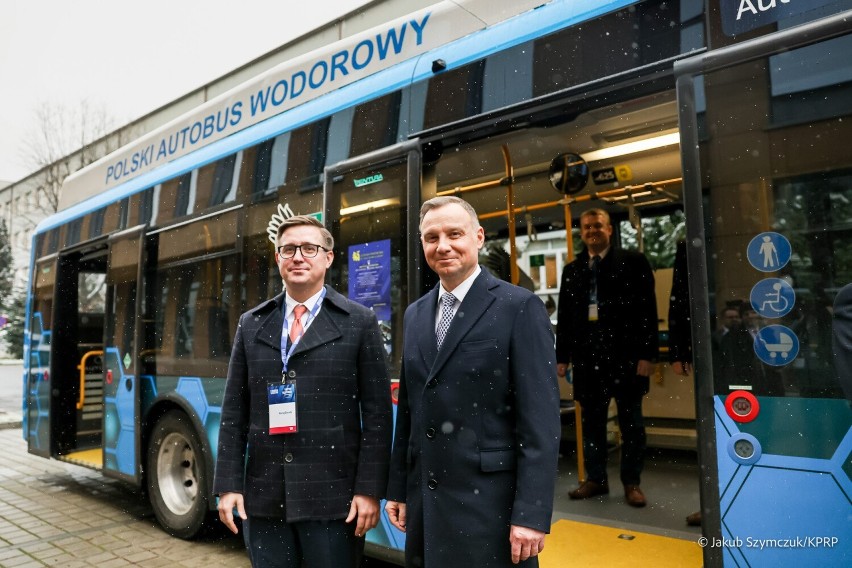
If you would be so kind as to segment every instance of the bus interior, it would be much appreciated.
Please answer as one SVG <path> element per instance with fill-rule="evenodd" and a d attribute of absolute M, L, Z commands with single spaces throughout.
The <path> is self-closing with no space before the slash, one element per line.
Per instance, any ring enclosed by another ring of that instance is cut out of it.
<path fill-rule="evenodd" d="M 646 511 L 628 508 L 621 497 L 569 503 L 567 494 L 583 476 L 570 377 L 559 377 L 563 423 L 562 452 L 554 518 L 623 527 L 663 536 L 693 540 L 701 529 L 686 526 L 685 517 L 699 508 L 694 395 L 693 378 L 673 374 L 666 358 L 667 315 L 677 240 L 685 238 L 676 101 L 672 89 L 638 95 L 622 92 L 623 99 L 568 113 L 565 108 L 531 115 L 528 121 L 507 131 L 469 137 L 443 132 L 436 135 L 441 141 L 423 144 L 420 201 L 439 195 L 458 195 L 473 204 L 487 235 L 479 262 L 500 277 L 534 291 L 548 308 L 555 328 L 561 270 L 581 248 L 577 218 L 588 208 L 603 208 L 610 214 L 614 228 L 613 245 L 644 251 L 654 267 L 662 352 L 643 405 L 648 435 L 649 453 L 643 478 L 651 503 Z M 351 244 L 389 239 L 401 266 L 408 265 L 406 254 L 422 257 L 415 229 L 417 211 L 405 211 L 405 163 L 391 161 L 380 164 L 373 162 L 336 177 L 325 207 L 341 252 Z M 569 154 L 587 161 L 586 184 L 568 195 L 556 190 L 550 176 L 553 158 Z M 387 327 L 400 330 L 408 277 L 393 269 L 395 318 Z M 421 257 L 418 272 L 420 289 L 411 294 L 411 302 L 438 282 Z M 609 427 L 611 475 L 617 479 L 619 433 L 614 418 Z M 408 217 L 415 246 L 407 251 L 398 228 Z M 345 287 L 349 278 L 345 262 L 337 266 L 331 283 Z M 609 157 L 595 151 L 603 146 L 621 148 Z M 348 190 L 346 182 L 354 178 L 370 181 Z M 401 334 L 394 333 L 393 347 L 401 345 Z M 336 221 L 334 207 L 339 204 L 340 216 Z"/>
<path fill-rule="evenodd" d="M 665 338 L 674 257 L 678 239 L 685 238 L 675 93 L 666 91 L 579 112 L 564 123 L 555 118 L 510 133 L 469 142 L 444 153 L 434 165 L 435 195 L 457 195 L 469 201 L 477 211 L 487 236 L 481 263 L 505 279 L 534 291 L 548 307 L 555 328 L 562 268 L 582 249 L 577 221 L 584 209 L 603 208 L 610 214 L 614 230 L 612 245 L 644 252 L 654 268 L 660 333 Z M 643 406 L 650 449 L 642 482 L 652 502 L 648 511 L 635 512 L 616 497 L 568 503 L 567 493 L 583 480 L 579 449 L 570 375 L 559 378 L 563 418 L 562 455 L 555 510 L 574 520 L 609 520 L 621 527 L 633 522 L 644 531 L 673 536 L 699 532 L 685 525 L 685 516 L 699 509 L 693 377 L 675 376 L 666 359 L 665 341 L 661 341 L 662 351 Z M 565 154 L 582 157 L 588 168 L 586 187 L 575 187 L 572 195 L 560 194 L 551 182 L 551 160 Z M 610 476 L 617 480 L 618 436 L 616 420 L 610 420 Z M 619 147 L 624 154 L 598 157 L 600 147 Z M 514 232 L 509 217 L 509 203 L 513 203 Z M 512 260 L 518 265 L 515 275 L 511 269 Z M 616 416 L 613 402 L 610 416 Z"/>

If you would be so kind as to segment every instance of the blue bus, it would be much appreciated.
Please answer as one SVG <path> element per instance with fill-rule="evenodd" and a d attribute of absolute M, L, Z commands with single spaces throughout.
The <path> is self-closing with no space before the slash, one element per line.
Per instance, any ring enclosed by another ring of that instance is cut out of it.
<path fill-rule="evenodd" d="M 660 566 L 847 565 L 852 559 L 852 371 L 842 363 L 842 289 L 852 282 L 852 107 L 852 4 L 849 0 L 540 0 L 442 1 L 272 68 L 73 174 L 63 186 L 63 210 L 40 223 L 33 235 L 25 348 L 23 433 L 32 454 L 83 465 L 146 490 L 159 523 L 174 536 L 191 539 L 210 525 L 216 505 L 211 490 L 221 405 L 230 350 L 239 314 L 281 290 L 270 238 L 278 221 L 292 214 L 316 214 L 335 235 L 337 249 L 328 284 L 377 311 L 392 373 L 399 371 L 403 311 L 437 282 L 422 258 L 417 231 L 419 205 L 434 195 L 462 195 L 479 211 L 487 240 L 480 263 L 497 275 L 534 291 L 555 314 L 560 273 L 579 243 L 575 221 L 585 207 L 603 207 L 612 215 L 617 244 L 642 250 L 654 266 L 663 340 L 677 240 L 687 243 L 694 374 L 685 379 L 672 372 L 665 340 L 644 407 L 650 452 L 643 482 L 650 504 L 644 511 L 627 507 L 617 495 L 579 503 L 565 495 L 584 475 L 570 375 L 561 380 L 564 427 L 552 531 L 541 559 L 543 566 L 632 564 Z M 404 537 L 385 520 L 368 535 L 368 553 L 401 562 Z M 373 287 L 350 275 L 362 270 L 365 251 L 386 286 Z M 685 526 L 685 514 L 701 510 L 702 527 Z"/>

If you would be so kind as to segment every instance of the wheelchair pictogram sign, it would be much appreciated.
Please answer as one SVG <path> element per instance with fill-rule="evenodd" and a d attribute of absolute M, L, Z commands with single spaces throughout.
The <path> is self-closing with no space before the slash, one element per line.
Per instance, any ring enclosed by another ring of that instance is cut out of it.
<path fill-rule="evenodd" d="M 794 360 L 798 354 L 799 348 L 799 340 L 795 333 L 784 325 L 770 325 L 757 331 L 754 342 L 754 350 L 759 359 L 770 366 L 785 366 Z"/>
<path fill-rule="evenodd" d="M 750 295 L 750 302 L 755 311 L 765 318 L 779 318 L 789 314 L 795 304 L 795 291 L 785 280 L 777 278 L 767 278 L 757 283 L 752 289 Z"/>
<path fill-rule="evenodd" d="M 754 237 L 750 242 L 747 248 L 747 254 L 749 262 L 755 269 L 764 272 L 771 272 L 776 271 L 785 266 L 789 261 L 791 257 L 791 246 L 787 238 L 776 232 L 764 232 Z"/>

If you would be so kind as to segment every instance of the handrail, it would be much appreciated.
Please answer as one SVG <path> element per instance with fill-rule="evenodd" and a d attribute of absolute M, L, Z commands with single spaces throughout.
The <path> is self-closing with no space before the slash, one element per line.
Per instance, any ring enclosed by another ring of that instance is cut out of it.
<path fill-rule="evenodd" d="M 518 285 L 520 280 L 519 270 L 517 263 L 516 228 L 514 198 L 513 169 L 508 144 L 502 144 L 501 148 L 504 159 L 505 171 L 505 179 L 508 180 L 507 187 L 507 211 L 510 251 L 510 280 L 513 285 Z"/>
<path fill-rule="evenodd" d="M 85 397 L 85 388 L 86 366 L 85 364 L 88 358 L 92 356 L 103 356 L 104 352 L 103 350 L 92 350 L 84 354 L 81 359 L 80 364 L 76 367 L 80 372 L 80 392 L 76 407 L 79 411 L 84 407 Z"/>

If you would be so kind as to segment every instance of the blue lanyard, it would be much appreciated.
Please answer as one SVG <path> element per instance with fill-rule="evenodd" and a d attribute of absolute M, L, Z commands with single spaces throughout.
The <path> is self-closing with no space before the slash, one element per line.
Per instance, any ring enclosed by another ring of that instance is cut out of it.
<path fill-rule="evenodd" d="M 287 346 L 287 341 L 289 337 L 288 324 L 287 318 L 285 315 L 282 328 L 281 341 L 281 352 L 283 369 L 282 376 L 287 374 L 288 362 L 290 357 L 300 341 L 307 327 L 318 312 L 322 302 L 327 292 L 326 288 L 324 287 L 313 309 L 309 312 L 308 317 L 299 336 L 292 343 L 288 351 Z"/>

